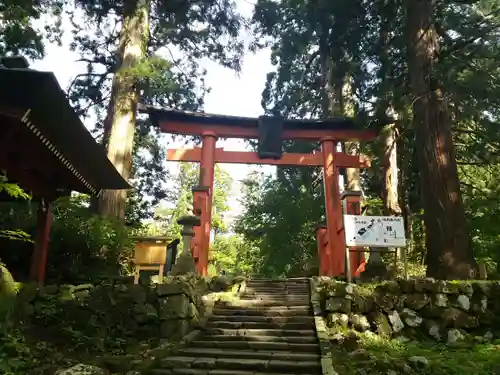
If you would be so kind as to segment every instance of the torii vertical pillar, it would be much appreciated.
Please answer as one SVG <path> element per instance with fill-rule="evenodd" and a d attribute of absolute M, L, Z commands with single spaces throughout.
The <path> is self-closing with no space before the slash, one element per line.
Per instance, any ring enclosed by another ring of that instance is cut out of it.
<path fill-rule="evenodd" d="M 198 185 L 192 188 L 193 198 L 193 211 L 194 215 L 201 219 L 202 213 L 206 210 L 205 206 L 208 200 L 209 188 L 205 186 Z M 194 227 L 194 231 L 195 235 L 191 242 L 191 252 L 197 268 L 198 273 L 202 272 L 200 264 L 200 251 L 202 244 L 202 228 L 201 224 Z"/>
<path fill-rule="evenodd" d="M 207 187 L 208 191 L 206 195 L 206 203 L 202 206 L 199 244 L 198 265 L 198 270 L 199 274 L 204 276 L 207 275 L 208 260 L 210 240 L 213 196 L 215 163 L 215 154 L 217 137 L 215 133 L 211 132 L 204 132 L 202 135 L 202 151 L 200 166 L 200 185 Z"/>
<path fill-rule="evenodd" d="M 339 174 L 338 169 L 335 164 L 336 142 L 333 138 L 324 138 L 320 140 L 323 159 L 323 173 L 327 229 L 326 234 L 328 243 L 325 249 L 326 255 L 320 259 L 329 259 L 329 264 L 327 276 L 334 276 L 342 273 L 344 269 L 345 257 L 345 242 L 341 237 L 339 232 L 342 224 L 342 214 L 340 198 L 340 193 L 338 184 L 339 178 Z"/>
<path fill-rule="evenodd" d="M 319 276 L 328 276 L 329 272 L 330 264 L 330 255 L 329 250 L 328 239 L 327 226 L 320 225 L 322 226 L 317 227 L 316 232 L 317 249 L 318 253 L 318 259 L 319 263 L 318 268 Z"/>
<path fill-rule="evenodd" d="M 343 204 L 344 213 L 350 215 L 361 215 L 361 191 L 344 191 L 341 196 L 341 200 Z M 350 268 L 352 276 L 359 276 L 364 270 L 365 258 L 364 253 L 362 248 L 350 248 Z"/>

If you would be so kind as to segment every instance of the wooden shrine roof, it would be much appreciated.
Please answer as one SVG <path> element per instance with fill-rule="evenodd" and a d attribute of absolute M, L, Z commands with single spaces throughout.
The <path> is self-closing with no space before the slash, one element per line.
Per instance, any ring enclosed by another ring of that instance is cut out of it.
<path fill-rule="evenodd" d="M 149 114 L 150 118 L 157 123 L 164 121 L 170 121 L 180 123 L 204 125 L 219 125 L 231 127 L 248 128 L 258 128 L 259 118 L 232 116 L 221 115 L 198 112 L 181 111 L 169 108 L 163 108 L 154 106 L 142 105 L 141 111 Z M 345 118 L 334 118 L 318 120 L 306 119 L 285 119 L 283 125 L 283 130 L 336 130 L 340 131 L 349 130 L 371 130 L 380 131 L 383 126 L 394 122 L 394 119 L 366 118 L 367 119 Z"/>
<path fill-rule="evenodd" d="M 97 143 L 71 107 L 54 74 L 50 72 L 43 72 L 26 68 L 7 68 L 0 65 L 0 170 L 6 170 L 9 180 L 20 184 L 23 188 L 43 197 L 54 194 L 54 198 L 75 191 L 96 195 L 103 189 L 129 189 L 130 185 L 125 181 L 107 157 L 102 146 Z"/>

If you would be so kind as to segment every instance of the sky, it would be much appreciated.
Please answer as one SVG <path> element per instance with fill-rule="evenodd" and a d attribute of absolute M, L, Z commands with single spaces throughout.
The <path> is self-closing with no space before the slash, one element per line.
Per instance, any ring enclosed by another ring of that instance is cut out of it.
<path fill-rule="evenodd" d="M 270 60 L 270 52 L 268 48 L 253 54 L 248 52 L 244 57 L 242 71 L 238 74 L 211 61 L 203 61 L 201 65 L 207 70 L 206 83 L 212 90 L 206 95 L 204 110 L 208 113 L 254 117 L 264 114 L 261 105 L 261 94 L 264 88 L 267 73 L 273 70 Z M 75 63 L 79 56 L 69 51 L 68 47 L 71 35 L 65 35 L 62 46 L 49 45 L 46 51 L 46 57 L 42 60 L 33 63 L 31 67 L 35 69 L 54 72 L 62 88 L 66 89 L 76 75 L 85 71 L 85 67 L 81 64 Z M 238 203 L 241 187 L 239 181 L 246 177 L 249 171 L 258 167 L 234 164 L 221 164 L 222 168 L 230 174 L 234 181 L 229 205 L 231 209 L 226 218 L 230 221 L 242 211 Z M 240 151 L 246 148 L 242 140 L 219 141 L 216 147 L 223 147 L 227 150 Z M 236 0 L 238 9 L 244 16 L 250 16 L 253 9 L 252 3 L 248 0 Z M 177 162 L 167 162 L 168 169 L 174 174 L 177 170 Z M 177 148 L 182 145 L 172 143 L 167 145 L 168 148 Z M 272 171 L 273 167 L 260 167 L 267 171 Z M 248 39 L 251 35 L 245 34 L 244 38 Z M 92 124 L 86 123 L 87 127 L 92 128 Z"/>

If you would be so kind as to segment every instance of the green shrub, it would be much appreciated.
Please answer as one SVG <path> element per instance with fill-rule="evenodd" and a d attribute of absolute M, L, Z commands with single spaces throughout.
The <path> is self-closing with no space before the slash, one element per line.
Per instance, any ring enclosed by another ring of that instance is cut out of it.
<path fill-rule="evenodd" d="M 500 373 L 500 346 L 495 343 L 457 343 L 453 345 L 419 342 L 410 342 L 404 343 L 397 340 L 390 340 L 376 337 L 348 335 L 347 339 L 341 344 L 332 344 L 332 357 L 334 368 L 339 374 L 352 375 L 404 374 L 413 375 L 491 375 Z"/>
<path fill-rule="evenodd" d="M 54 220 L 51 233 L 48 274 L 50 281 L 58 284 L 67 283 L 75 284 L 99 279 L 121 274 L 127 270 L 127 263 L 130 258 L 132 246 L 128 238 L 127 229 L 120 223 L 104 219 L 92 214 L 80 197 L 59 200 L 54 208 Z"/>
<path fill-rule="evenodd" d="M 88 206 L 88 197 L 81 195 L 71 197 L 61 198 L 54 203 L 53 210 L 53 220 L 50 237 L 49 254 L 47 272 L 47 283 L 68 284 L 74 284 L 97 281 L 103 278 L 121 274 L 127 271 L 127 262 L 131 255 L 132 246 L 128 238 L 127 229 L 123 224 L 104 219 L 92 214 Z M 37 205 L 30 201 L 26 202 L 5 203 L 0 205 L 0 228 L 18 228 L 32 235 L 35 233 Z M 0 256 L 5 262 L 16 279 L 21 280 L 27 277 L 33 248 L 32 244 L 19 241 L 12 241 L 0 238 Z"/>

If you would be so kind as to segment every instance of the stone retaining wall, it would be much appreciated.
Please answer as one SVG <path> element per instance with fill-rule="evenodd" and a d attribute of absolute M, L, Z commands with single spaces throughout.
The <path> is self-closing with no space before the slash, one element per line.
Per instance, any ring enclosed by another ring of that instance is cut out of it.
<path fill-rule="evenodd" d="M 213 289 L 220 290 L 230 286 L 228 279 L 207 282 L 204 278 L 193 275 L 166 278 L 166 283 L 147 286 L 128 284 L 122 282 L 104 283 L 96 286 L 89 284 L 74 286 L 70 285 L 37 287 L 33 284 L 24 285 L 18 295 L 17 312 L 20 319 L 32 322 L 36 321 L 48 327 L 55 327 L 59 329 L 81 331 L 89 335 L 104 336 L 132 337 L 137 340 L 155 338 L 179 339 L 198 326 L 206 313 L 205 296 L 217 294 L 212 292 Z M 234 279 L 234 292 L 238 289 L 243 279 Z"/>
<path fill-rule="evenodd" d="M 406 337 L 431 338 L 438 341 L 453 342 L 471 337 L 481 341 L 494 339 L 500 332 L 500 282 L 449 282 L 430 279 L 403 280 L 388 282 L 377 285 L 355 285 L 320 277 L 313 280 L 315 297 L 319 300 L 324 318 L 331 331 L 353 328 L 360 332 L 370 331 L 388 337 L 399 336 Z"/>

